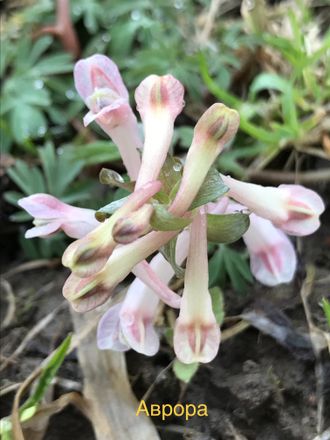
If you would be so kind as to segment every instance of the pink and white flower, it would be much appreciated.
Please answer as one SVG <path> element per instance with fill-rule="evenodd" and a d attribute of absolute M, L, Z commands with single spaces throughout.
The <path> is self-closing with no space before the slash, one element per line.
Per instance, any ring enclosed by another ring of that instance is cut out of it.
<path fill-rule="evenodd" d="M 316 231 L 320 225 L 319 217 L 323 212 L 325 208 L 324 204 L 320 196 L 315 192 L 300 185 L 281 185 L 278 187 L 266 187 L 251 183 L 241 182 L 228 176 L 222 176 L 223 181 L 229 188 L 228 195 L 261 217 L 268 219 L 285 232 L 290 235 L 302 236 L 309 235 Z"/>
<path fill-rule="evenodd" d="M 90 209 L 80 208 L 69 205 L 48 194 L 38 193 L 18 200 L 18 204 L 34 218 L 34 227 L 26 231 L 25 238 L 42 237 L 46 237 L 51 235 L 62 229 L 69 237 L 76 238 L 82 238 L 100 224 L 95 218 L 95 211 Z"/>
<path fill-rule="evenodd" d="M 140 165 L 140 158 L 137 148 L 141 148 L 142 143 L 136 118 L 129 104 L 129 94 L 123 82 L 117 66 L 112 60 L 103 55 L 97 54 L 77 62 L 74 68 L 74 78 L 76 89 L 90 110 L 84 118 L 84 123 L 87 127 L 94 119 L 98 124 L 110 137 L 119 149 L 124 163 L 131 178 L 136 179 Z"/>
<path fill-rule="evenodd" d="M 174 330 L 174 348 L 176 355 L 181 362 L 189 364 L 196 362 L 201 362 L 205 363 L 213 360 L 217 354 L 220 342 L 220 329 L 215 317 L 212 307 L 212 303 L 210 294 L 208 290 L 208 266 L 207 243 L 207 230 L 206 215 L 202 208 L 195 217 L 190 227 L 190 242 L 185 275 L 185 282 L 180 311 Z"/>

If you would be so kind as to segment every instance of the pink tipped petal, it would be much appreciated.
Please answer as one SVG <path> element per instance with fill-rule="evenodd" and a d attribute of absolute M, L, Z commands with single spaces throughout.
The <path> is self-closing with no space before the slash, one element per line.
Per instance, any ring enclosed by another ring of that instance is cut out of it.
<path fill-rule="evenodd" d="M 104 350 L 127 351 L 130 347 L 123 342 L 123 338 L 121 334 L 121 329 L 120 322 L 119 313 L 122 307 L 122 302 L 121 302 L 111 307 L 105 314 L 104 314 L 99 322 L 97 330 L 97 344 L 99 349 Z"/>
<path fill-rule="evenodd" d="M 38 193 L 33 195 L 23 198 L 18 201 L 18 205 L 20 206 L 32 216 L 36 218 L 45 219 L 58 219 L 66 216 L 71 207 L 71 206 L 64 203 L 49 194 Z"/>
<path fill-rule="evenodd" d="M 30 214 L 35 217 L 34 223 L 36 227 L 31 229 L 26 232 L 26 238 L 39 237 L 47 236 L 61 229 L 69 236 L 73 238 L 79 238 L 94 229 L 99 224 L 95 218 L 95 211 L 89 209 L 79 208 L 64 203 L 54 197 L 47 194 L 36 194 L 19 200 L 18 204 Z"/>
<path fill-rule="evenodd" d="M 263 284 L 269 286 L 274 286 L 281 283 L 287 283 L 292 280 L 296 269 L 297 261 L 295 250 L 289 238 L 280 230 L 273 225 L 270 221 L 257 216 L 254 214 L 250 214 L 250 226 L 247 232 L 243 235 L 243 239 L 248 249 L 250 256 L 250 260 L 251 270 L 256 279 Z"/>
<path fill-rule="evenodd" d="M 138 126 L 135 116 L 129 104 L 129 95 L 116 65 L 108 58 L 103 55 L 93 55 L 93 56 L 77 62 L 74 69 L 74 77 L 76 89 L 90 110 L 84 118 L 85 127 L 95 120 L 102 129 L 113 141 L 117 145 L 128 173 L 131 178 L 135 180 L 138 174 L 140 166 L 140 158 L 137 148 L 141 148 L 142 144 Z"/>
<path fill-rule="evenodd" d="M 138 110 L 140 113 L 144 124 L 145 140 L 143 149 L 142 162 L 136 184 L 136 188 L 140 187 L 147 181 L 157 179 L 165 160 L 171 143 L 174 127 L 174 121 L 176 117 L 182 110 L 184 103 L 183 98 L 184 90 L 182 84 L 171 75 L 159 76 L 155 75 L 151 75 L 144 80 L 137 88 L 135 95 Z"/>
<path fill-rule="evenodd" d="M 152 318 L 148 318 L 146 317 L 142 318 L 133 314 L 128 313 L 121 313 L 121 326 L 124 336 L 131 348 L 135 349 L 134 350 L 147 356 L 152 356 L 156 354 L 159 349 L 159 338 L 155 330 L 152 322 Z"/>
<path fill-rule="evenodd" d="M 74 79 L 76 88 L 80 96 L 85 100 L 92 94 L 95 88 L 103 88 L 107 87 L 114 90 L 120 96 L 128 100 L 128 92 L 123 82 L 117 66 L 111 59 L 103 55 L 97 54 L 77 62 L 74 68 Z"/>
<path fill-rule="evenodd" d="M 320 196 L 315 192 L 300 185 L 280 185 L 278 190 L 281 190 L 288 194 L 288 200 L 287 204 L 289 212 L 288 220 L 283 225 L 279 225 L 284 231 L 291 235 L 302 236 L 309 235 L 315 232 L 320 226 L 319 216 L 324 212 L 325 208 L 324 203 Z"/>
<path fill-rule="evenodd" d="M 57 220 L 40 226 L 33 227 L 25 232 L 25 237 L 26 239 L 38 237 L 47 237 L 55 233 L 61 229 L 61 220 Z"/>
<path fill-rule="evenodd" d="M 175 308 L 179 308 L 181 301 L 181 297 L 169 288 L 166 283 L 163 282 L 158 275 L 146 261 L 143 261 L 136 266 L 132 271 L 142 282 L 158 295 L 161 300 L 166 304 L 170 306 Z M 173 275 L 173 271 L 169 263 L 164 259 L 163 266 L 164 270 L 168 269 L 171 273 L 170 277 L 174 276 Z M 162 273 L 163 277 L 165 275 Z"/>
<path fill-rule="evenodd" d="M 205 325 L 196 323 L 194 324 L 188 325 L 179 318 L 176 323 L 174 333 L 174 347 L 175 353 L 179 360 L 184 363 L 189 364 L 196 362 L 207 363 L 212 361 L 218 353 L 220 341 L 220 329 L 216 322 Z"/>
<path fill-rule="evenodd" d="M 148 356 L 154 355 L 159 350 L 159 338 L 153 326 L 159 301 L 158 297 L 138 279 L 135 279 L 129 288 L 122 306 L 120 313 L 121 330 L 130 347 L 136 351 L 144 354 Z"/>
<path fill-rule="evenodd" d="M 63 287 L 63 296 L 70 301 L 72 308 L 77 312 L 84 313 L 93 309 L 103 304 L 112 295 L 113 291 L 104 281 L 102 277 L 97 278 L 93 276 L 86 278 L 80 278 L 73 274 L 71 274 L 66 281 Z"/>
<path fill-rule="evenodd" d="M 78 313 L 85 313 L 94 309 L 104 304 L 108 300 L 112 293 L 105 290 L 99 289 L 95 289 L 90 295 L 86 295 L 76 300 L 71 301 L 70 303 L 74 311 Z"/>
<path fill-rule="evenodd" d="M 171 75 L 159 76 L 155 75 L 151 75 L 144 79 L 135 91 L 135 99 L 137 104 L 137 108 L 143 119 L 147 113 L 165 109 L 171 114 L 174 120 L 184 107 L 184 87 L 176 78 Z"/>

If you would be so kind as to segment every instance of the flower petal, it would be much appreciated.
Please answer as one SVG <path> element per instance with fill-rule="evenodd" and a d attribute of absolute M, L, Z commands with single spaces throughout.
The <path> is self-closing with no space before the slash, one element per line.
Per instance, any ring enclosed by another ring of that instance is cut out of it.
<path fill-rule="evenodd" d="M 257 216 L 254 214 L 250 214 L 250 226 L 247 232 L 243 235 L 243 239 L 248 249 L 250 256 L 250 260 L 251 270 L 256 279 L 263 284 L 269 286 L 274 286 L 281 283 L 289 283 L 293 278 L 297 264 L 296 252 L 289 238 L 279 229 L 274 226 L 270 221 Z"/>
<path fill-rule="evenodd" d="M 185 275 L 185 283 L 179 316 L 176 322 L 174 332 L 174 349 L 178 359 L 184 363 L 203 362 L 210 362 L 216 355 L 218 351 L 220 342 L 220 330 L 215 317 L 212 307 L 211 297 L 208 288 L 208 267 L 207 244 L 207 228 L 206 213 L 204 208 L 200 208 L 199 213 L 196 214 L 190 226 L 190 243 Z"/>
<path fill-rule="evenodd" d="M 193 140 L 188 152 L 183 170 L 183 174 L 180 186 L 175 198 L 170 208 L 171 213 L 178 216 L 188 210 L 197 194 L 210 168 L 219 154 L 220 154 L 226 143 L 234 137 L 239 127 L 239 115 L 235 110 L 231 109 L 220 103 L 216 103 L 209 108 L 201 117 L 195 126 Z"/>
<path fill-rule="evenodd" d="M 70 301 L 72 308 L 77 312 L 84 313 L 93 309 L 103 304 L 112 295 L 113 291 L 104 281 L 102 276 L 96 277 L 80 278 L 73 274 L 71 274 L 66 281 L 63 287 L 63 296 Z"/>
<path fill-rule="evenodd" d="M 41 193 L 37 193 L 30 196 L 23 198 L 18 201 L 18 205 L 20 206 L 32 216 L 36 218 L 43 219 L 60 219 L 67 215 L 69 210 L 70 210 L 71 206 L 64 203 L 58 199 L 48 194 Z"/>
<path fill-rule="evenodd" d="M 181 301 L 181 297 L 169 288 L 165 282 L 158 276 L 157 272 L 153 270 L 152 266 L 145 261 L 143 261 L 136 266 L 132 271 L 140 280 L 154 292 L 155 292 L 164 303 L 170 306 L 175 308 L 179 308 Z M 169 263 L 160 254 L 157 258 L 162 258 L 163 262 L 161 274 L 163 279 L 168 271 L 170 273 L 169 280 L 173 275 L 173 270 Z"/>
<path fill-rule="evenodd" d="M 40 226 L 33 227 L 25 232 L 25 237 L 26 239 L 38 237 L 47 237 L 53 234 L 59 230 L 61 229 L 61 221 L 59 220 L 55 220 Z"/>
<path fill-rule="evenodd" d="M 189 364 L 196 362 L 207 363 L 212 361 L 218 353 L 220 341 L 220 329 L 216 322 L 210 323 L 208 325 L 195 323 L 187 324 L 184 320 L 179 317 L 176 323 L 174 331 L 174 347 L 175 353 L 179 360 L 184 363 Z"/>
<path fill-rule="evenodd" d="M 184 88 L 180 81 L 171 75 L 157 76 L 159 75 L 150 75 L 142 81 L 135 91 L 135 99 L 137 104 L 137 108 L 143 119 L 148 112 L 163 111 L 164 109 L 171 114 L 171 115 L 174 120 L 184 107 Z"/>
<path fill-rule="evenodd" d="M 97 330 L 97 344 L 99 349 L 104 350 L 108 349 L 118 351 L 127 351 L 130 347 L 126 344 L 123 343 L 123 339 L 120 335 L 121 333 L 120 320 L 119 313 L 122 307 L 122 302 L 114 305 L 104 314 L 99 322 Z"/>
<path fill-rule="evenodd" d="M 111 59 L 103 55 L 95 54 L 93 56 L 80 60 L 75 64 L 74 71 L 74 76 L 75 86 L 80 96 L 85 100 L 94 93 L 95 88 L 102 88 L 106 87 L 117 92 L 120 96 L 128 101 L 128 92 L 123 82 L 117 66 Z"/>
<path fill-rule="evenodd" d="M 172 139 L 174 127 L 174 121 L 176 117 L 182 110 L 184 103 L 183 99 L 184 89 L 181 83 L 171 75 L 160 76 L 152 75 L 142 81 L 136 90 L 135 96 L 137 104 L 137 108 L 141 115 L 144 125 L 145 139 L 142 157 L 142 162 L 136 184 L 136 188 L 140 187 L 148 181 L 157 179 L 161 169 L 165 161 Z"/>

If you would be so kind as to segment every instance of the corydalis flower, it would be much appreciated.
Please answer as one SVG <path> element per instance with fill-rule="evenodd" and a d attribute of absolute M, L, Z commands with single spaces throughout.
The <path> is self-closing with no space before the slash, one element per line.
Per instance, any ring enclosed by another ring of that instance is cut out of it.
<path fill-rule="evenodd" d="M 148 181 L 157 179 L 166 157 L 172 139 L 175 119 L 182 110 L 184 103 L 183 99 L 184 89 L 181 83 L 171 75 L 159 76 L 155 75 L 151 75 L 144 79 L 136 90 L 135 95 L 138 110 L 141 116 L 144 126 L 145 140 L 143 149 L 142 162 L 136 184 L 136 189 Z"/>
<path fill-rule="evenodd" d="M 170 209 L 173 214 L 178 215 L 182 215 L 190 206 L 198 192 L 210 168 L 217 157 L 221 152 L 226 143 L 233 138 L 237 131 L 239 124 L 239 117 L 238 113 L 222 104 L 217 103 L 211 106 L 201 117 L 195 126 L 193 140 L 187 155 L 184 167 L 182 180 L 176 197 Z"/>
<path fill-rule="evenodd" d="M 158 181 L 148 183 L 127 197 L 125 204 L 118 209 L 111 217 L 88 234 L 68 247 L 63 255 L 62 260 L 63 265 L 70 268 L 74 272 L 81 277 L 86 277 L 101 270 L 117 245 L 116 237 L 121 242 L 131 242 L 144 232 L 148 226 L 151 213 L 148 206 L 147 211 L 143 208 L 148 200 L 160 190 L 161 183 Z M 135 221 L 136 213 L 138 213 L 138 222 Z M 116 233 L 113 237 L 113 229 Z M 142 214 L 141 209 L 144 209 Z"/>
<path fill-rule="evenodd" d="M 80 208 L 69 205 L 48 194 L 39 193 L 20 199 L 17 203 L 32 216 L 35 218 L 33 222 L 35 227 L 26 231 L 25 238 L 42 237 L 47 237 L 62 229 L 69 237 L 76 238 L 81 238 L 100 224 L 95 218 L 95 211 L 90 209 Z"/>
<path fill-rule="evenodd" d="M 140 164 L 140 158 L 136 148 L 140 148 L 142 145 L 137 123 L 135 116 L 129 104 L 129 96 L 118 69 L 115 63 L 110 59 L 103 55 L 97 54 L 77 62 L 74 69 L 74 78 L 76 89 L 90 110 L 84 118 L 84 124 L 87 125 L 95 120 L 98 124 L 112 139 L 119 148 L 123 161 L 131 178 L 136 179 Z"/>
<path fill-rule="evenodd" d="M 181 304 L 180 313 L 175 325 L 174 334 L 174 348 L 176 355 L 181 362 L 189 364 L 195 362 L 209 362 L 214 359 L 218 351 L 220 342 L 220 329 L 216 321 L 212 308 L 212 303 L 208 288 L 208 276 L 207 233 L 206 215 L 201 208 L 201 212 L 196 215 L 190 227 L 190 242 L 185 277 L 185 284 Z"/>
<path fill-rule="evenodd" d="M 278 187 L 265 187 L 256 184 L 241 182 L 228 176 L 222 176 L 224 182 L 229 188 L 228 195 L 248 208 L 256 214 L 269 220 L 288 234 L 299 236 L 303 236 L 311 234 L 319 228 L 320 224 L 319 217 L 325 209 L 324 204 L 320 196 L 315 192 L 300 185 L 281 185 Z"/>

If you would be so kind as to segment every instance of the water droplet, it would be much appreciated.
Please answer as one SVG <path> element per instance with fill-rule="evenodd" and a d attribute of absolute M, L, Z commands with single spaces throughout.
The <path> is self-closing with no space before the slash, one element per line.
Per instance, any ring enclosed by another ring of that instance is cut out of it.
<path fill-rule="evenodd" d="M 37 131 L 38 135 L 41 136 L 45 135 L 46 131 L 46 127 L 44 126 L 40 126 Z"/>
<path fill-rule="evenodd" d="M 70 100 L 74 99 L 75 95 L 74 91 L 70 89 L 65 92 L 66 97 Z"/>
<path fill-rule="evenodd" d="M 182 163 L 178 161 L 173 165 L 173 170 L 176 172 L 178 172 L 182 170 Z"/>
<path fill-rule="evenodd" d="M 65 150 L 61 147 L 58 147 L 56 151 L 58 155 L 63 155 L 64 151 Z"/>
<path fill-rule="evenodd" d="M 102 41 L 106 43 L 111 41 L 111 35 L 109 34 L 103 34 L 102 37 Z"/>
<path fill-rule="evenodd" d="M 136 10 L 135 10 L 131 12 L 131 18 L 133 21 L 137 21 L 141 19 L 141 15 L 140 11 Z"/>
<path fill-rule="evenodd" d="M 183 1 L 181 0 L 175 0 L 174 3 L 174 7 L 177 9 L 182 9 L 183 7 Z"/>
<path fill-rule="evenodd" d="M 34 88 L 38 90 L 42 89 L 44 86 L 44 82 L 40 79 L 38 79 L 34 81 Z"/>

